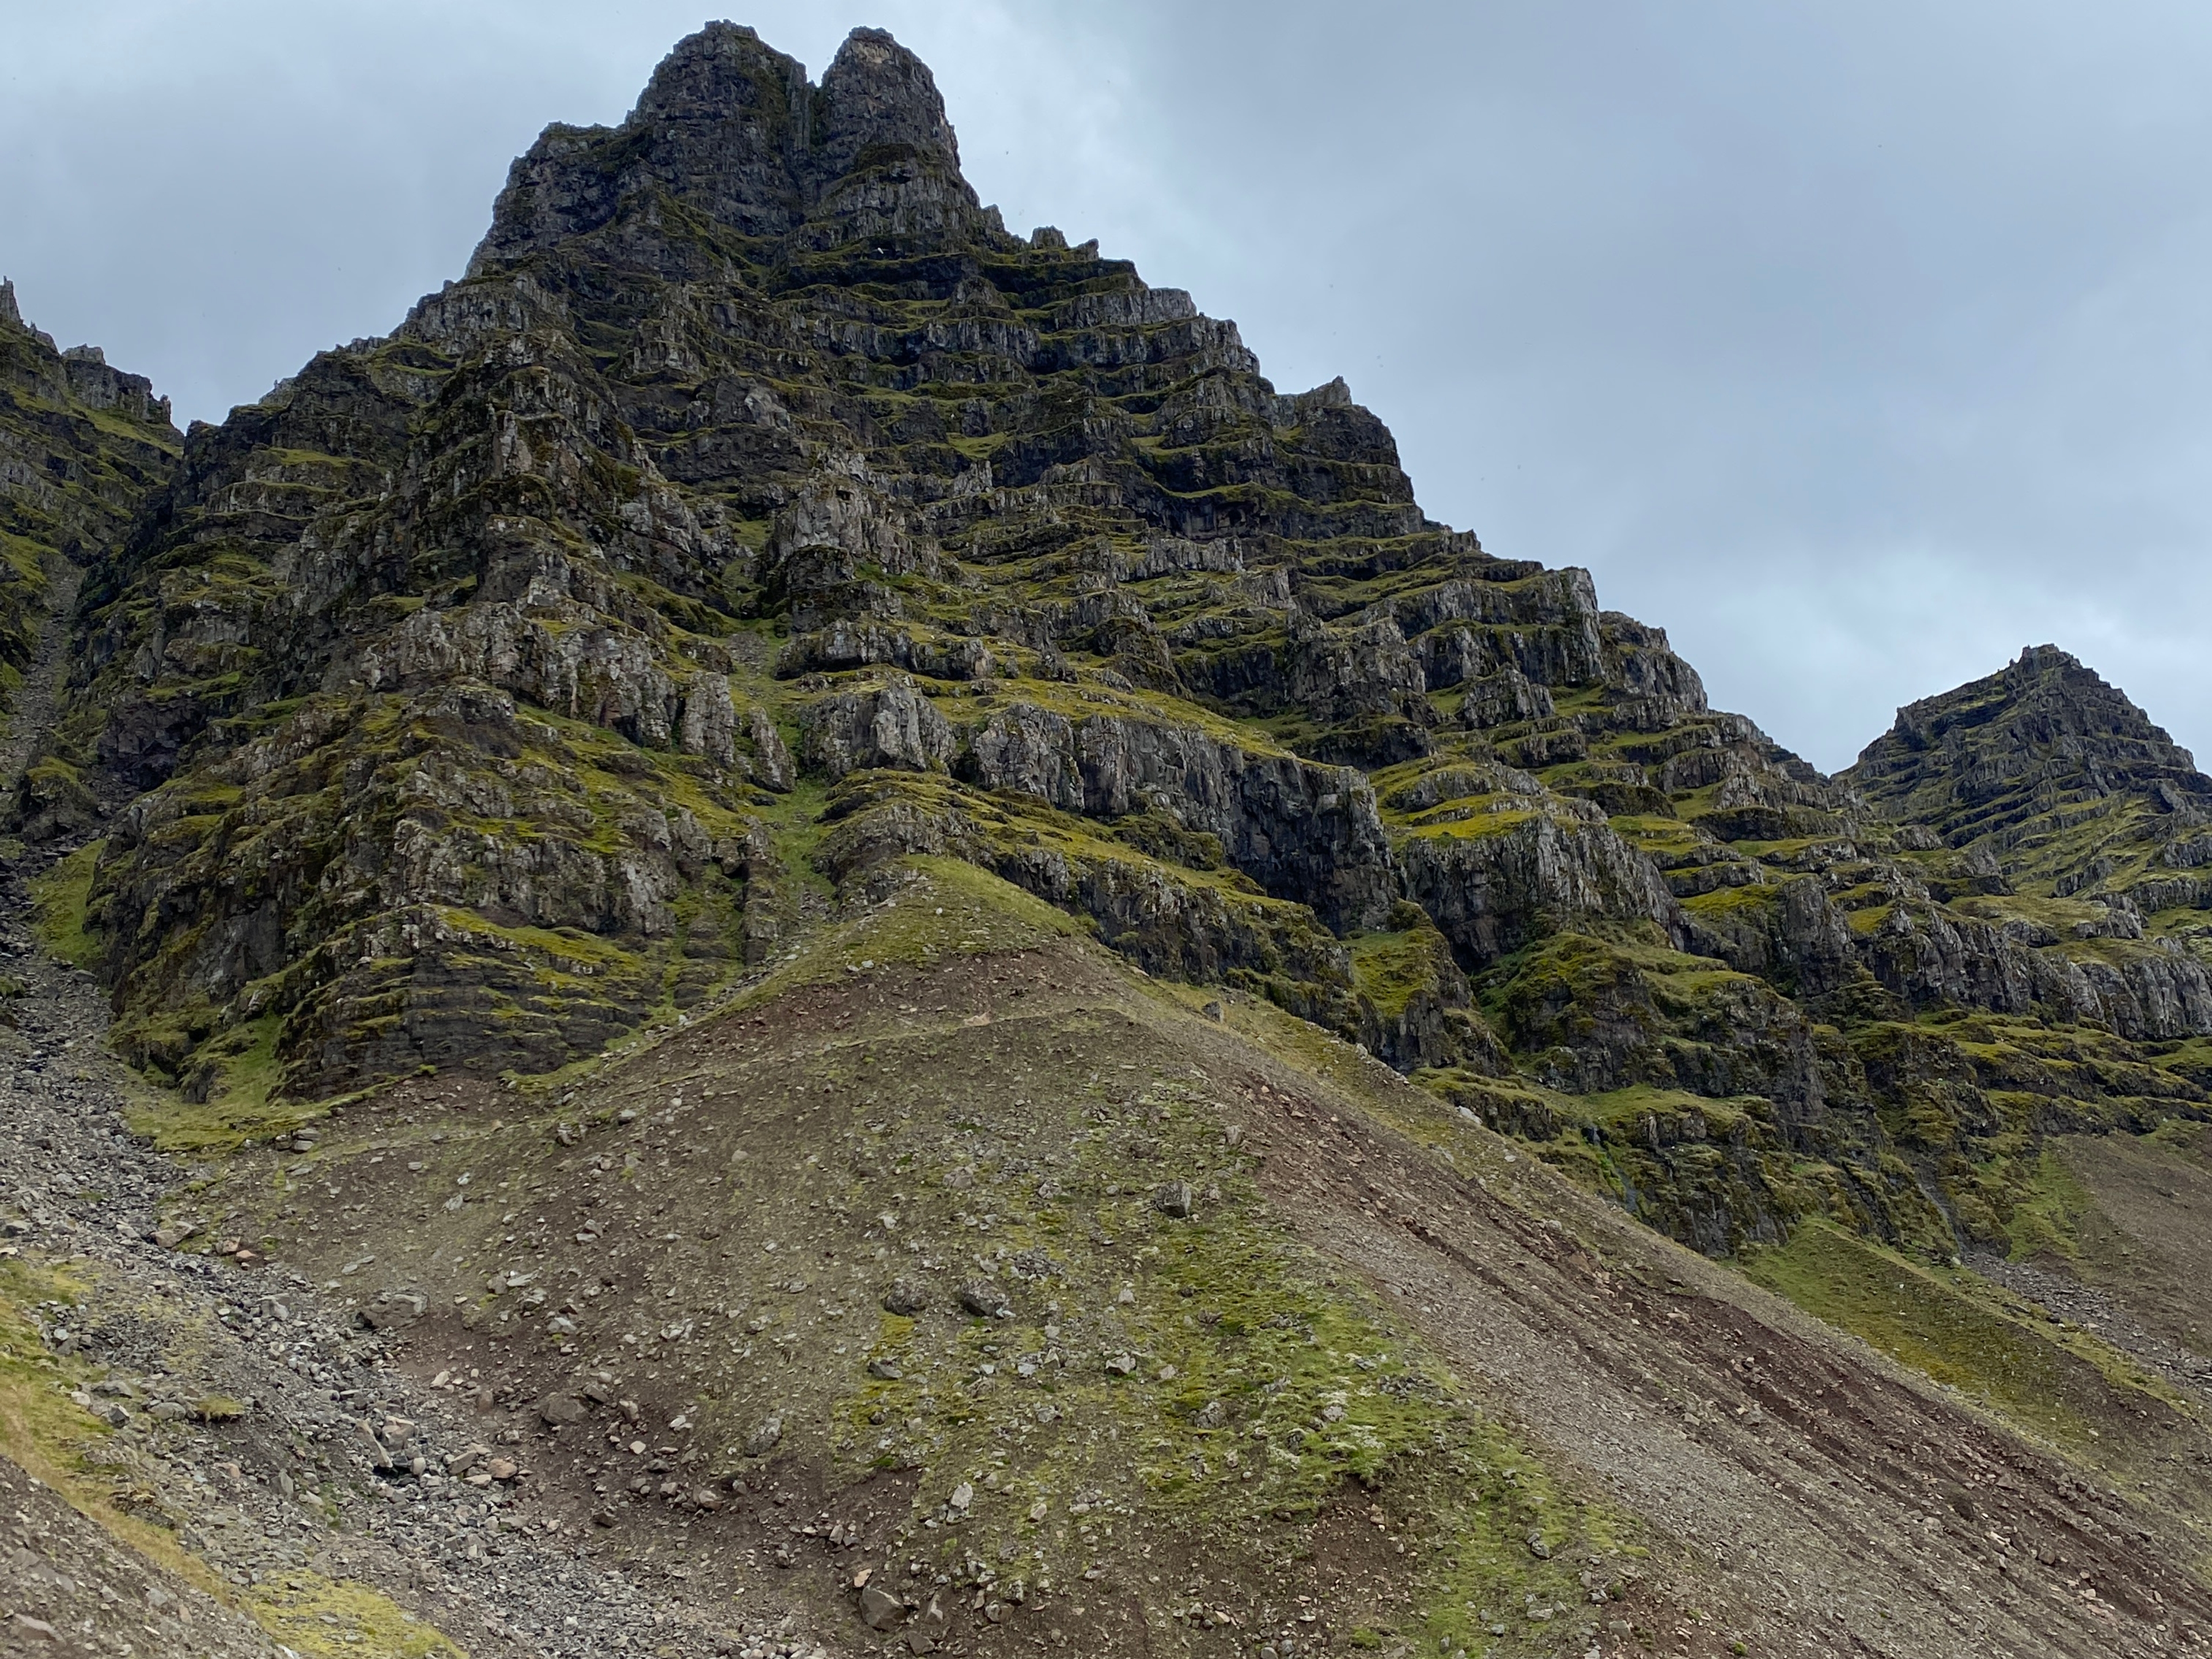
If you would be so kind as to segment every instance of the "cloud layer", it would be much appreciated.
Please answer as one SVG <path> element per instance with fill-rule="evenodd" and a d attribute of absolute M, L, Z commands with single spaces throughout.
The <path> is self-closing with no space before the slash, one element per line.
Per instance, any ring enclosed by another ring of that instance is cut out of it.
<path fill-rule="evenodd" d="M 1842 766 L 1907 701 L 1993 670 L 2026 643 L 2054 640 L 2094 664 L 2200 751 L 2212 745 L 2212 653 L 2205 651 L 2212 532 L 2212 14 L 2177 4 L 1625 3 L 1389 4 L 902 0 L 862 13 L 785 0 L 741 17 L 818 71 L 854 23 L 888 26 L 933 64 L 978 190 L 1017 227 L 1056 222 L 1238 321 L 1279 386 L 1295 390 L 1340 374 L 1392 425 L 1431 515 L 1477 530 L 1494 552 L 1592 567 L 1607 603 L 1667 627 L 1714 693 L 1826 768 Z M 511 159 L 548 120 L 618 121 L 660 55 L 700 16 L 659 0 L 387 0 L 304 7 L 262 0 L 118 0 L 67 9 L 0 0 L 9 61 L 0 71 L 0 264 L 40 325 L 155 378 L 185 415 L 217 419 L 328 343 L 389 329 L 416 295 L 459 271 Z"/>

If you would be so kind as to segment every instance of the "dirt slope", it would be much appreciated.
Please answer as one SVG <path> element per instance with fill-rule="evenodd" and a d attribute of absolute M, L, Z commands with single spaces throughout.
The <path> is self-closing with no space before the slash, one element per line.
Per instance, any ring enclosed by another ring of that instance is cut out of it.
<path fill-rule="evenodd" d="M 989 1652 L 1038 1640 L 1116 1651 L 1248 1652 L 1258 1640 L 1342 1650 L 2033 1654 L 2183 1651 L 2212 1607 L 2197 1579 L 2207 1445 L 2191 1401 L 2086 1335 L 2053 1332 L 1969 1275 L 1940 1276 L 1834 1234 L 1832 1260 L 1802 1234 L 1769 1274 L 1802 1299 L 1838 1296 L 1869 1270 L 1935 1334 L 1905 1347 L 1838 1302 L 1835 1317 L 1915 1361 L 1914 1370 L 1623 1218 L 1367 1057 L 1268 1006 L 1151 981 L 1018 893 L 963 866 L 926 863 L 714 1017 L 540 1087 L 425 1079 L 338 1108 L 305 1158 L 250 1153 L 206 1202 L 208 1231 L 256 1238 L 391 1329 L 416 1377 L 488 1389 L 528 1440 L 546 1504 L 630 1569 L 686 1573 L 684 1594 L 781 1596 L 860 1642 L 857 1576 L 904 1605 L 876 1608 L 886 1628 Z M 1973 1358 L 2028 1380 L 1984 1388 Z"/>

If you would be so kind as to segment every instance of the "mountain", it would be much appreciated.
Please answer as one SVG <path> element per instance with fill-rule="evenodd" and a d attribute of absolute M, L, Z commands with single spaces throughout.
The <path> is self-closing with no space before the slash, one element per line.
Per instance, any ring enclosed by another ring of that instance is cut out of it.
<path fill-rule="evenodd" d="M 1936 1250 L 2002 1229 L 2005 1200 L 1975 1184 L 2005 1141 L 1979 1061 L 1917 1023 L 1939 1008 L 2021 1018 L 2003 1064 L 2050 1066 L 2048 1025 L 2165 1042 L 2212 1032 L 2212 985 L 2194 955 L 2008 932 L 1981 902 L 1988 857 L 1826 779 L 1705 697 L 1662 632 L 1600 607 L 1587 574 L 1499 557 L 1421 514 L 1388 432 L 1340 385 L 1279 395 L 1229 325 L 1050 228 L 1017 238 L 975 201 L 928 71 L 886 37 L 856 34 L 819 86 L 745 31 L 716 27 L 673 54 L 619 129 L 551 128 L 514 167 L 466 278 L 422 301 L 395 333 L 321 355 L 265 399 L 194 435 L 162 501 L 93 569 L 73 663 L 75 760 L 133 800 L 98 853 L 89 903 L 128 1055 L 199 1098 L 246 1056 L 274 1056 L 288 1097 L 318 1099 L 425 1066 L 535 1074 L 700 1007 L 779 953 L 830 896 L 868 890 L 912 854 L 960 856 L 1076 915 L 1149 972 L 1250 990 L 1364 1045 L 1487 1119 L 1537 1138 L 1674 1236 L 1723 1253 L 1817 1212 Z M 2186 1068 L 2132 1069 L 2118 1057 L 2070 1076 L 2064 1117 L 2114 1122 L 2205 1100 Z"/>
<path fill-rule="evenodd" d="M 2212 1099 L 2212 953 L 2195 921 L 2209 782 L 2125 697 L 2053 647 L 1923 704 L 1832 780 L 1707 700 L 1662 630 L 1601 608 L 1588 573 L 1501 556 L 1421 513 L 1389 431 L 1338 382 L 1281 394 L 1228 323 L 1051 227 L 1014 235 L 969 186 L 930 71 L 885 33 L 856 30 L 818 83 L 746 28 L 716 23 L 678 44 L 619 127 L 550 126 L 513 169 L 465 276 L 169 450 L 164 405 L 81 422 L 81 465 L 116 469 L 100 518 L 39 544 L 82 565 L 55 709 L 16 794 L 43 938 L 101 987 L 33 974 L 16 1047 L 28 1122 L 58 1100 L 40 1030 L 120 1055 L 36 1129 L 76 1161 L 18 1208 L 82 1247 L 121 1152 L 82 1126 L 115 1109 L 191 1175 L 125 1215 L 131 1275 L 175 1275 L 131 1316 L 226 1334 L 148 1351 L 88 1289 L 76 1379 L 254 1376 L 240 1466 L 272 1491 L 318 1446 L 325 1565 L 485 1651 L 606 1651 L 641 1632 L 496 1613 L 512 1519 L 655 1591 L 696 1645 L 732 1602 L 842 1644 L 1241 1652 L 2177 1651 L 2204 1620 L 2204 1341 L 2188 1308 Z M 376 1549 L 447 1562 L 451 1604 L 429 1602 Z M 253 1342 L 313 1307 L 289 1365 L 255 1370 Z M 301 1625 L 246 1576 L 240 1604 L 293 1645 Z"/>

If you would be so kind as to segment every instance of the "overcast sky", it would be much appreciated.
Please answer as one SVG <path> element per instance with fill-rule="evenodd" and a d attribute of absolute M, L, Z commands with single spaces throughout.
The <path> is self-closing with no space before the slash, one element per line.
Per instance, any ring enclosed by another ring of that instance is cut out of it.
<path fill-rule="evenodd" d="M 851 26 L 887 26 L 933 66 L 976 189 L 1017 228 L 1054 222 L 1237 321 L 1280 390 L 1342 376 L 1391 425 L 1425 508 L 1504 555 L 1592 568 L 1604 603 L 1666 628 L 1711 692 L 1826 769 L 1844 766 L 1905 702 L 1995 670 L 2027 642 L 2056 641 L 2090 661 L 2212 763 L 2212 9 L 2199 3 L 1683 0 L 1311 5 L 1301 0 L 893 0 L 856 7 L 779 0 L 737 14 L 818 75 Z M 704 21 L 698 0 L 0 0 L 0 263 L 32 321 L 153 378 L 185 417 L 220 418 L 326 345 L 390 330 L 416 296 L 460 272 L 510 161 L 549 120 L 618 122 L 672 40 Z"/>

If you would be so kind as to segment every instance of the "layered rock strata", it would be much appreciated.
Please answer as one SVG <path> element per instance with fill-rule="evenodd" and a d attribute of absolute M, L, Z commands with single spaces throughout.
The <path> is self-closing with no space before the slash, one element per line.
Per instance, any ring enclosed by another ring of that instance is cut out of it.
<path fill-rule="evenodd" d="M 678 45 L 620 127 L 550 127 L 514 167 L 466 276 L 189 440 L 175 481 L 99 562 L 79 619 L 71 720 L 86 763 L 135 799 L 111 821 L 86 897 L 132 1057 L 204 1094 L 246 1054 L 274 1053 L 287 1091 L 319 1097 L 423 1066 L 538 1071 L 705 1000 L 785 942 L 821 876 L 849 894 L 912 854 L 968 858 L 1073 912 L 1152 971 L 1253 990 L 1363 1042 L 1492 1122 L 1523 1133 L 1667 1231 L 1720 1252 L 1817 1211 L 1940 1247 L 2004 1225 L 2004 1169 L 2052 1124 L 2134 1122 L 2206 1103 L 2189 1043 L 2212 1032 L 2201 939 L 2141 917 L 2197 903 L 2195 841 L 2171 834 L 2211 787 L 2134 713 L 2090 696 L 2075 726 L 2050 714 L 2080 678 L 2034 653 L 1965 711 L 1909 712 L 1887 748 L 1832 782 L 1706 697 L 1662 631 L 1601 607 L 1587 573 L 1499 556 L 1422 514 L 1388 430 L 1338 382 L 1279 394 L 1230 324 L 1050 227 L 1018 237 L 969 188 L 929 71 L 885 34 L 856 31 L 818 84 L 746 29 L 716 24 Z M 2023 854 L 2014 799 L 2066 827 L 2033 844 L 2034 903 L 2008 892 Z M 2125 862 L 2088 823 L 2148 826 Z"/>
<path fill-rule="evenodd" d="M 58 349 L 52 337 L 23 319 L 11 283 L 0 279 L 0 674 L 10 692 L 31 662 L 44 622 L 75 586 L 76 568 L 116 543 L 173 470 L 182 438 L 170 423 L 170 405 L 143 377 L 117 371 L 96 346 Z M 80 773 L 49 745 L 21 775 L 14 795 L 1 810 L 8 832 L 43 842 L 83 831 L 96 823 L 100 806 Z"/>

